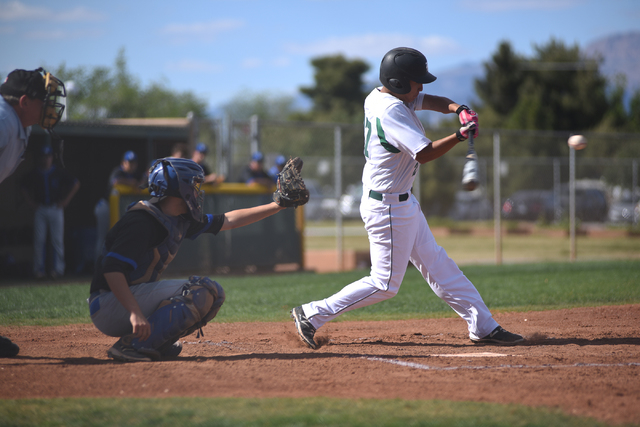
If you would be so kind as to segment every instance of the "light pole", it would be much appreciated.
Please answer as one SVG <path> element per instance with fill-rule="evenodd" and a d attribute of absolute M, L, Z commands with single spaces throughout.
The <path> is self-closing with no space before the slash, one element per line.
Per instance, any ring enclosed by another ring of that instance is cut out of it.
<path fill-rule="evenodd" d="M 63 98 L 65 106 L 61 120 L 62 121 L 66 121 L 68 117 L 69 105 L 69 99 L 71 95 L 75 93 L 77 88 L 74 81 L 70 80 L 70 81 L 65 82 L 66 97 Z"/>
<path fill-rule="evenodd" d="M 583 149 L 587 146 L 587 141 L 585 137 L 581 135 L 571 135 L 568 140 L 567 143 L 570 149 L 569 162 L 570 173 L 569 190 L 570 191 L 569 198 L 570 233 L 570 262 L 574 262 L 576 259 L 577 248 L 576 241 L 576 226 L 575 191 L 575 151 Z"/>

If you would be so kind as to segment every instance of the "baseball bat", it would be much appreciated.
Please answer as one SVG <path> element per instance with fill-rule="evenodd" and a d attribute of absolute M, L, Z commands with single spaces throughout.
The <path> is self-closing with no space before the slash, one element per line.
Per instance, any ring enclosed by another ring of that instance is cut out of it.
<path fill-rule="evenodd" d="M 466 158 L 466 162 L 463 169 L 462 186 L 465 191 L 472 191 L 476 189 L 479 183 L 478 178 L 477 169 L 478 171 L 477 153 L 475 152 L 473 131 L 470 130 L 468 140 L 468 148 Z"/>

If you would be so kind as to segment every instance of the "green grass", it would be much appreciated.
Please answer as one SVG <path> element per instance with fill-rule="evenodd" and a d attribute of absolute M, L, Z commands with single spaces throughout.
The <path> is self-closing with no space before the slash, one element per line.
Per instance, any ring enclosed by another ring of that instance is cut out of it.
<path fill-rule="evenodd" d="M 362 399 L 354 400 L 328 398 L 276 399 L 186 398 L 154 399 L 80 399 L 27 400 L 10 400 L 0 401 L 0 418 L 4 427 L 30 426 L 130 426 L 271 426 L 275 427 L 298 426 L 347 426 L 351 427 L 390 426 L 452 426 L 559 427 L 594 427 L 607 425 L 589 418 L 568 416 L 557 410 L 532 408 L 524 406 L 466 402 L 385 400 Z"/>
<path fill-rule="evenodd" d="M 504 263 L 541 262 L 558 261 L 569 261 L 570 251 L 570 239 L 566 236 L 554 236 L 542 234 L 521 235 L 504 233 L 502 237 L 502 258 Z M 452 234 L 445 236 L 436 235 L 436 240 L 459 265 L 495 263 L 495 243 L 491 228 L 484 228 L 486 235 Z M 577 261 L 628 259 L 640 259 L 640 238 L 627 236 L 612 238 L 599 238 L 579 235 L 576 239 Z M 336 238 L 332 236 L 311 236 L 305 238 L 305 247 L 309 250 L 323 250 L 336 248 Z M 369 247 L 368 239 L 363 227 L 362 234 L 353 236 L 349 235 L 343 237 L 343 246 L 344 250 L 368 251 Z M 357 223 L 350 222 L 349 225 L 355 227 Z M 464 224 L 458 226 L 464 228 Z"/>
<path fill-rule="evenodd" d="M 622 260 L 590 262 L 463 266 L 462 270 L 478 289 L 490 309 L 514 311 L 543 310 L 570 307 L 636 303 L 640 302 L 640 262 Z M 348 284 L 369 273 L 365 269 L 350 272 L 325 274 L 301 273 L 214 277 L 226 290 L 227 299 L 215 322 L 264 321 L 288 321 L 290 307 L 329 296 Z M 0 288 L 0 325 L 59 325 L 90 322 L 86 301 L 89 286 L 87 282 L 62 285 L 16 286 Z M 407 272 L 398 296 L 384 302 L 344 314 L 339 320 L 371 320 L 453 316 L 453 311 L 433 293 L 417 271 L 412 266 Z"/>
<path fill-rule="evenodd" d="M 311 398 L 299 399 L 217 399 L 195 398 L 139 399 L 40 399 L 0 400 L 0 426 L 109 426 L 116 425 L 139 426 L 205 426 L 554 426 L 606 426 L 589 418 L 572 417 L 556 410 L 484 403 L 462 402 Z M 514 311 L 545 310 L 572 307 L 640 303 L 640 262 L 622 261 L 465 266 L 461 269 L 474 283 L 492 311 Z M 329 274 L 297 273 L 215 277 L 225 289 L 228 299 L 214 322 L 265 321 L 288 321 L 290 308 L 305 302 L 326 297 L 369 272 L 363 270 Z M 87 304 L 88 282 L 50 285 L 0 287 L 0 325 L 59 325 L 90 322 Z M 375 320 L 454 316 L 453 311 L 435 296 L 415 269 L 410 267 L 398 295 L 390 300 L 344 314 L 339 320 Z"/>

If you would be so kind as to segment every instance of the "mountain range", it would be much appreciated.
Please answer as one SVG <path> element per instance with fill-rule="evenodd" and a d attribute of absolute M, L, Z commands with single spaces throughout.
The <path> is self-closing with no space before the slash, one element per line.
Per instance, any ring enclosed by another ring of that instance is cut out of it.
<path fill-rule="evenodd" d="M 640 90 L 640 30 L 625 33 L 615 34 L 598 39 L 581 48 L 582 53 L 592 58 L 601 58 L 600 71 L 610 82 L 615 82 L 616 76 L 624 75 L 626 79 L 626 86 L 625 101 L 627 105 L 634 91 Z M 474 108 L 481 102 L 475 92 L 474 81 L 484 76 L 484 67 L 482 62 L 476 63 L 469 62 L 446 70 L 435 72 L 438 80 L 428 85 L 427 93 L 444 96 Z M 299 93 L 294 98 L 295 109 L 308 110 L 312 105 L 308 97 Z M 421 120 L 436 125 L 440 115 L 429 114 L 421 114 Z M 215 117 L 222 115 L 222 105 L 211 110 L 210 114 Z M 366 87 L 374 87 L 380 85 L 379 81 L 367 82 Z M 484 61 L 490 61 L 489 57 Z"/>
<path fill-rule="evenodd" d="M 640 31 L 634 31 L 620 34 L 616 34 L 597 39 L 581 49 L 584 54 L 592 58 L 600 57 L 603 61 L 600 65 L 600 72 L 611 82 L 615 81 L 616 76 L 624 75 L 626 79 L 626 88 L 625 101 L 628 102 L 633 92 L 640 89 Z M 474 87 L 474 80 L 484 76 L 484 68 L 482 63 L 468 63 L 436 74 L 438 79 L 428 87 L 431 94 L 442 95 L 471 106 L 479 102 Z"/>

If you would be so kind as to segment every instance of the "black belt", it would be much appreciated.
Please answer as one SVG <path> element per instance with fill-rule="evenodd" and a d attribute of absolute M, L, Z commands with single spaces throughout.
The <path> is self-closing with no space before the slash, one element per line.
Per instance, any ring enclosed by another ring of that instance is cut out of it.
<path fill-rule="evenodd" d="M 369 197 L 377 200 L 382 201 L 383 199 L 383 194 L 370 189 L 369 193 Z M 408 200 L 409 196 L 409 193 L 403 193 L 398 196 L 398 200 L 401 202 Z"/>

